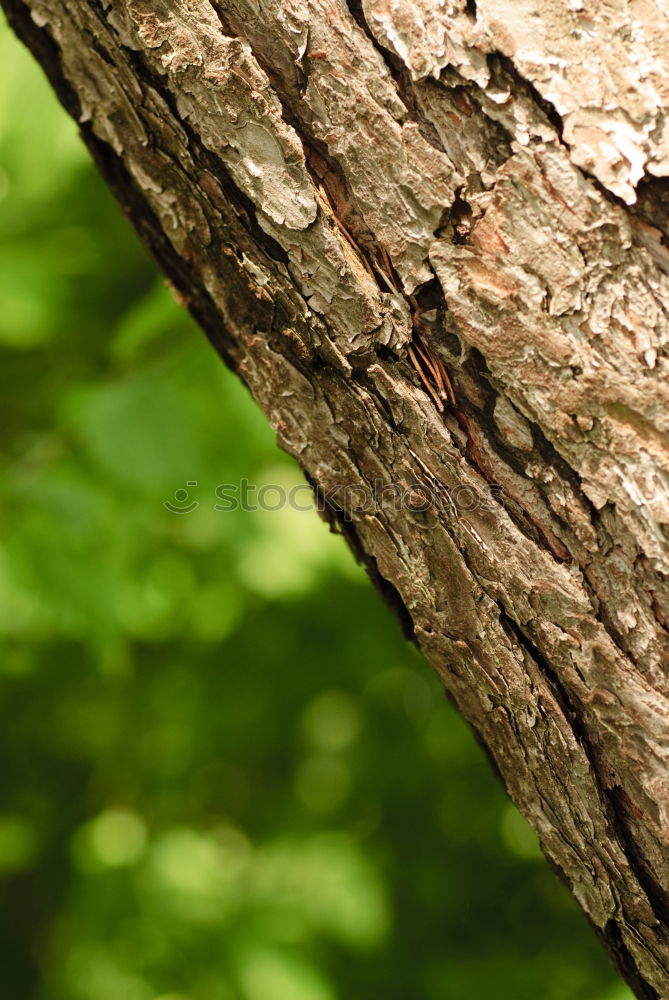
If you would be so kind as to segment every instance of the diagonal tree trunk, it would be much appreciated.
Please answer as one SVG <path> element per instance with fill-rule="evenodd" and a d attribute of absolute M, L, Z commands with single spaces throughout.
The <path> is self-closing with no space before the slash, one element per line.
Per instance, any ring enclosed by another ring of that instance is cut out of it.
<path fill-rule="evenodd" d="M 13 26 L 41 62 L 111 187 L 172 283 L 228 364 L 245 380 L 277 431 L 280 445 L 297 458 L 329 511 L 493 757 L 507 787 L 639 998 L 669 997 L 669 710 L 667 670 L 669 599 L 669 356 L 669 184 L 669 20 L 651 0 L 560 0 L 244 0 L 1 0 Z"/>

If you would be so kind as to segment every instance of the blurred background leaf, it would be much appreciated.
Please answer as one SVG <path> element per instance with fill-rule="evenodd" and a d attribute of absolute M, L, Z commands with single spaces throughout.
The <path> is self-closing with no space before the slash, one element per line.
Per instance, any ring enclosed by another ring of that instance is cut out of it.
<path fill-rule="evenodd" d="M 90 165 L 83 147 L 32 61 L 3 25 L 0 31 L 0 518 L 0 666 L 2 701 L 0 840 L 1 948 L 5 995 L 22 1000 L 433 1000 L 488 996 L 513 1000 L 628 1000 L 584 920 L 543 860 L 534 835 L 503 794 L 477 745 L 339 540 L 329 535 L 315 512 L 216 510 L 218 486 L 242 481 L 288 489 L 302 481 L 294 465 L 278 452 L 264 418 L 173 300 Z"/>

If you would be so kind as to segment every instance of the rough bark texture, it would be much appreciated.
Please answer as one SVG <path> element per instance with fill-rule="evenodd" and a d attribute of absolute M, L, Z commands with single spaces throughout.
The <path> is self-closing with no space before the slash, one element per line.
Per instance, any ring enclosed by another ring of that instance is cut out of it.
<path fill-rule="evenodd" d="M 430 493 L 431 503 L 355 505 L 348 490 L 331 512 L 494 758 L 503 780 L 639 997 L 669 997 L 669 774 L 667 646 L 669 547 L 669 254 L 665 240 L 669 215 L 669 21 L 658 0 L 349 0 L 172 0 L 1 0 L 11 22 L 39 58 L 118 198 L 217 348 L 250 387 L 289 451 L 319 491 L 393 483 Z M 439 383 L 449 371 L 455 400 Z"/>

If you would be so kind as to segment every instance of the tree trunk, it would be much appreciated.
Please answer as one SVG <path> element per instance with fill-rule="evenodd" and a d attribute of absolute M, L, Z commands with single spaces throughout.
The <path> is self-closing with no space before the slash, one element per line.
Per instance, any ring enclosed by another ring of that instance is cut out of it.
<path fill-rule="evenodd" d="M 562 0 L 288 0 L 1 0 L 12 24 L 43 65 L 111 187 L 176 289 L 227 362 L 243 378 L 275 427 L 280 445 L 298 460 L 329 512 L 487 747 L 508 789 L 639 998 L 669 997 L 669 756 L 667 659 L 669 498 L 668 326 L 669 124 L 669 22 L 650 0 Z"/>

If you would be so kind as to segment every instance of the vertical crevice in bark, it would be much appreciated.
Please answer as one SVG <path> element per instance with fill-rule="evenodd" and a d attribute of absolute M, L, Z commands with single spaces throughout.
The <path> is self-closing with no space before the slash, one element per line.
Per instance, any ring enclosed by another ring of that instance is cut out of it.
<path fill-rule="evenodd" d="M 612 958 L 614 966 L 632 989 L 638 1000 L 663 1000 L 664 994 L 659 993 L 642 978 L 635 964 L 634 957 L 623 942 L 618 925 L 612 920 L 600 931 L 595 928 Z"/>

